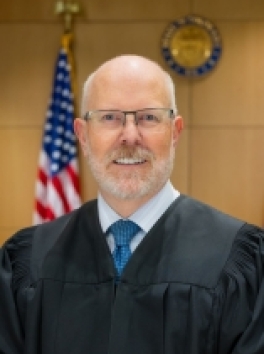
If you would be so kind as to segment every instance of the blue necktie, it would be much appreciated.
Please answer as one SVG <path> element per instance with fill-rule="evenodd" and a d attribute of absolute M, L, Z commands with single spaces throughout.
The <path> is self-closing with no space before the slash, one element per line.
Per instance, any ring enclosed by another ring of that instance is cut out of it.
<path fill-rule="evenodd" d="M 115 242 L 115 249 L 113 255 L 114 260 L 119 276 L 121 275 L 122 271 L 128 260 L 131 255 L 130 247 L 130 243 L 133 237 L 139 232 L 140 228 L 137 224 L 129 220 L 119 220 L 111 225 L 109 229 L 113 235 Z"/>

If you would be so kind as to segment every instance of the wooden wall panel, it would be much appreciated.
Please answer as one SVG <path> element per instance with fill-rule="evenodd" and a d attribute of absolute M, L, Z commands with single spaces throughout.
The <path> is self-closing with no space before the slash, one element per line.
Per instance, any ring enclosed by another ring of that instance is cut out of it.
<path fill-rule="evenodd" d="M 90 21 L 112 21 L 143 20 L 157 20 L 164 19 L 171 20 L 190 13 L 197 13 L 211 18 L 226 19 L 264 19 L 263 8 L 263 0 L 239 0 L 225 1 L 217 0 L 213 2 L 209 0 L 180 1 L 176 2 L 172 0 L 165 0 L 161 2 L 157 0 L 150 2 L 146 0 L 137 2 L 131 0 L 124 2 L 120 0 L 114 0 L 110 2 L 106 0 L 98 1 L 95 0 L 87 2 L 81 2 L 82 12 L 77 18 L 77 22 Z M 18 21 L 26 21 L 59 22 L 58 18 L 54 14 L 54 0 L 28 0 L 21 2 L 14 0 L 8 1 L 0 0 L 0 20 L 11 22 Z"/>
<path fill-rule="evenodd" d="M 264 129 L 245 129 L 241 128 L 227 129 L 218 129 L 192 129 L 190 138 L 191 144 L 191 195 L 204 201 L 228 213 L 237 217 L 259 225 L 264 227 L 264 210 L 263 206 L 264 196 L 263 179 L 264 181 L 264 151 L 263 147 L 264 135 Z"/>
<path fill-rule="evenodd" d="M 172 183 L 180 192 L 184 194 L 188 194 L 190 181 L 189 178 L 190 175 L 189 170 L 190 165 L 189 164 L 189 158 L 190 154 L 189 147 L 190 142 L 189 135 L 189 131 L 187 128 L 182 131 L 178 144 L 176 148 L 176 153 L 174 167 L 171 178 Z"/>
<path fill-rule="evenodd" d="M 104 20 L 108 21 L 119 20 L 123 21 L 130 20 L 148 20 L 173 19 L 176 17 L 183 16 L 190 11 L 190 1 L 185 1 L 163 0 L 164 1 L 155 0 L 151 1 L 147 0 L 136 1 L 130 0 L 126 1 L 118 0 L 114 0 L 110 1 L 106 0 L 96 1 L 95 0 L 90 2 L 90 4 L 86 6 L 86 18 L 93 20 Z"/>
<path fill-rule="evenodd" d="M 157 0 L 150 1 L 146 0 L 137 1 L 129 0 L 125 1 L 119 0 L 111 0 L 113 1 L 103 0 L 99 1 L 95 0 L 89 1 L 78 1 L 81 5 L 81 13 L 77 18 L 77 22 L 90 21 L 119 21 L 123 22 L 129 20 L 147 20 L 174 19 L 175 17 L 182 16 L 190 11 L 190 1 L 183 1 L 165 0 L 161 1 Z M 59 22 L 58 18 L 54 15 L 55 0 L 27 0 L 23 1 L 11 0 L 8 1 L 0 0 L 0 20 L 11 22 L 18 21 L 29 21 L 54 22 Z"/>
<path fill-rule="evenodd" d="M 54 8 L 55 0 L 44 0 L 46 1 L 38 0 L 26 0 L 22 1 L 12 0 L 7 1 L 3 0 L 0 0 L 0 21 L 6 22 L 27 21 L 40 21 L 52 19 L 55 22 L 54 12 Z"/>
<path fill-rule="evenodd" d="M 42 126 L 51 90 L 53 77 L 53 70 L 57 53 L 60 46 L 60 35 L 61 31 L 57 26 L 51 25 L 47 26 L 19 24 L 0 24 L 0 45 L 2 53 L 0 63 L 0 76 L 2 88 L 0 98 L 1 115 L 0 116 L 0 126 Z"/>
<path fill-rule="evenodd" d="M 207 0 L 193 0 L 193 13 L 200 14 L 210 18 L 219 19 L 226 19 L 234 21 L 241 19 L 264 19 L 263 0 L 227 0 L 213 0 L 215 1 Z"/>
<path fill-rule="evenodd" d="M 1 186 L 0 221 L 0 244 L 4 240 L 4 236 L 9 231 L 30 225 L 32 221 L 36 172 L 39 149 L 40 138 L 42 133 L 40 129 L 39 130 L 27 128 L 15 128 L 7 129 L 0 129 L 0 159 L 3 167 L 0 174 Z"/>
<path fill-rule="evenodd" d="M 263 98 L 264 88 L 264 68 L 263 64 L 264 50 L 264 22 L 240 22 L 236 23 L 222 23 L 218 25 L 223 39 L 223 55 L 218 65 L 214 71 L 205 78 L 201 80 L 194 81 L 193 85 L 192 102 L 193 111 L 192 122 L 195 125 L 211 125 L 216 126 L 227 125 L 231 126 L 236 125 L 240 126 L 253 125 L 263 125 L 264 102 Z"/>

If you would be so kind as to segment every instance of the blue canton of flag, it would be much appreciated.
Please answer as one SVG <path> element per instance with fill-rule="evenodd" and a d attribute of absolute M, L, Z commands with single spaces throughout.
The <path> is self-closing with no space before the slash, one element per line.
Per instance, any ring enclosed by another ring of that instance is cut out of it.
<path fill-rule="evenodd" d="M 44 149 L 48 155 L 51 162 L 50 169 L 51 175 L 54 175 L 66 167 L 71 159 L 75 158 L 76 154 L 76 139 L 73 130 L 73 121 L 74 117 L 73 114 L 74 110 L 73 105 L 73 96 L 71 92 L 70 74 L 69 67 L 67 63 L 67 56 L 63 48 L 61 49 L 59 55 L 55 73 L 54 88 L 47 116 L 47 120 L 45 126 L 44 145 Z"/>

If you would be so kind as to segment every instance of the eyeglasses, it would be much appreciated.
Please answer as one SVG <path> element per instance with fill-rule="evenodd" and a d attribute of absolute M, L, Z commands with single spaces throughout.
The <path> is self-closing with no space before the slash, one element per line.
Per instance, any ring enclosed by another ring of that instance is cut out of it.
<path fill-rule="evenodd" d="M 103 129 L 110 130 L 118 129 L 126 124 L 126 115 L 133 115 L 135 124 L 140 128 L 149 129 L 156 128 L 160 126 L 167 120 L 175 117 L 173 110 L 168 108 L 147 108 L 134 111 L 108 110 L 99 110 L 89 111 L 83 116 L 86 121 L 90 120 L 97 124 Z"/>

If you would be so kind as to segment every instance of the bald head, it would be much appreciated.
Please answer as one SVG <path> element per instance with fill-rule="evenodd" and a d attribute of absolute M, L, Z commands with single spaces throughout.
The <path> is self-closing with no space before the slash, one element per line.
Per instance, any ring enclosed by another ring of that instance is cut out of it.
<path fill-rule="evenodd" d="M 158 95 L 165 100 L 165 105 L 172 108 L 176 112 L 174 83 L 168 73 L 163 70 L 158 64 L 144 57 L 133 55 L 124 55 L 113 58 L 101 65 L 95 72 L 90 75 L 84 85 L 82 103 L 82 115 L 88 110 L 101 109 L 124 109 L 121 104 L 126 104 L 126 109 L 137 109 L 150 107 L 151 102 L 146 106 L 136 106 L 141 103 L 139 93 L 142 98 L 142 105 L 144 101 L 143 96 L 151 91 L 153 92 L 153 100 Z M 116 106 L 109 106 L 110 102 L 106 102 L 102 101 L 103 97 L 111 97 L 115 97 Z M 137 107 L 132 107 L 133 104 Z M 134 97 L 135 101 L 132 101 Z"/>

